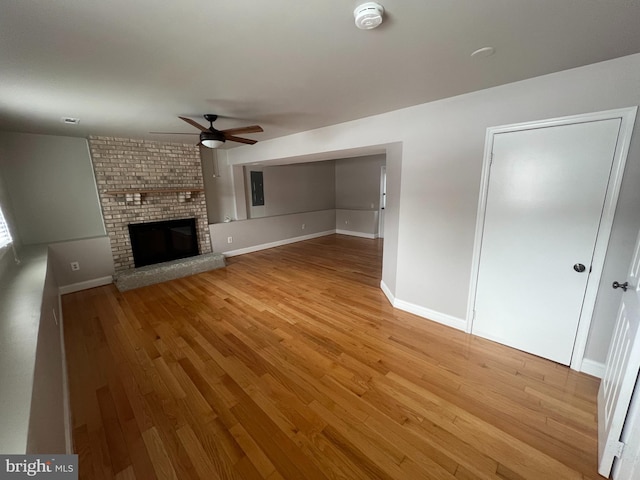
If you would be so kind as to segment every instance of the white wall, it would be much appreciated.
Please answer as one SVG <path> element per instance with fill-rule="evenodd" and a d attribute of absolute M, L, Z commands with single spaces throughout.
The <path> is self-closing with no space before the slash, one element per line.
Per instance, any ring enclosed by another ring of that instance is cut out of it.
<path fill-rule="evenodd" d="M 51 260 L 44 246 L 24 247 L 20 264 L 11 263 L 0 279 L 0 409 L 0 452 L 5 454 L 44 453 L 66 453 L 71 441 L 67 420 L 66 386 L 64 379 L 66 366 L 63 361 L 62 320 L 58 297 L 58 286 L 55 280 Z"/>
<path fill-rule="evenodd" d="M 0 279 L 0 426 L 0 452 L 8 454 L 26 454 L 29 431 L 29 420 L 31 415 L 32 396 L 34 385 L 39 332 L 43 317 L 48 324 L 44 331 L 49 332 L 53 320 L 49 292 L 45 284 L 53 278 L 47 275 L 47 263 L 46 248 L 25 247 L 20 265 L 11 262 Z M 59 336 L 54 336 L 47 344 L 55 349 L 59 341 Z M 46 311 L 42 311 L 43 299 L 43 292 L 45 292 L 45 303 Z M 52 403 L 57 402 L 57 398 L 51 397 Z M 54 369 L 63 365 L 50 365 Z M 58 318 L 57 301 L 55 307 Z M 57 416 L 56 421 L 62 419 Z"/>
<path fill-rule="evenodd" d="M 105 235 L 105 231 L 87 143 L 85 139 L 78 138 L 3 132 L 0 136 L 0 168 L 12 206 L 18 236 L 24 245 L 36 244 Z"/>
<path fill-rule="evenodd" d="M 361 236 L 368 238 L 376 238 L 378 234 L 380 198 L 381 168 L 386 162 L 386 155 L 380 154 L 336 160 L 335 164 L 336 198 L 336 232 Z"/>
<path fill-rule="evenodd" d="M 91 238 L 74 240 L 49 244 L 49 252 L 56 281 L 63 294 L 109 283 L 114 272 L 114 263 L 108 235 Z M 80 269 L 75 271 L 71 270 L 71 262 L 78 262 Z"/>
<path fill-rule="evenodd" d="M 78 289 L 97 286 L 90 282 L 100 279 L 103 285 L 113 273 L 113 261 L 109 239 L 106 235 L 89 152 L 86 139 L 2 132 L 0 136 L 0 200 L 7 208 L 15 240 L 22 245 L 41 244 L 52 244 L 51 259 L 55 268 L 56 282 L 61 288 L 76 285 Z M 72 260 L 80 262 L 80 271 L 72 272 L 69 265 Z M 7 252 L 0 268 L 13 258 L 13 252 Z"/>
<path fill-rule="evenodd" d="M 347 209 L 336 209 L 336 233 L 358 236 L 372 239 L 377 237 L 378 229 L 378 210 L 369 210 L 359 209 L 355 210 Z"/>
<path fill-rule="evenodd" d="M 335 166 L 333 161 L 274 166 L 250 166 L 245 168 L 246 199 L 249 218 L 269 217 L 294 213 L 323 210 L 335 208 Z M 251 206 L 250 171 L 262 171 L 264 186 L 264 206 Z"/>
<path fill-rule="evenodd" d="M 243 220 L 209 225 L 213 250 L 228 255 L 233 255 L 298 241 L 335 232 L 336 215 L 334 209 L 306 212 L 270 217 Z M 229 237 L 233 238 L 232 243 L 228 242 Z"/>
<path fill-rule="evenodd" d="M 59 306 L 58 286 L 55 281 L 51 259 L 47 257 L 47 269 L 42 294 L 42 302 L 35 354 L 35 365 L 33 373 L 33 379 L 26 451 L 28 453 L 67 453 L 67 429 L 65 412 L 66 408 L 65 402 L 67 385 L 65 381 L 64 363 L 62 318 Z"/>
<path fill-rule="evenodd" d="M 203 178 L 206 195 L 205 195 L 208 217 L 208 223 L 216 223 L 223 222 L 227 216 L 231 219 L 236 219 L 235 196 L 232 168 L 226 163 L 226 151 L 222 150 L 203 148 L 200 149 L 202 162 Z M 217 172 L 217 176 L 213 175 Z"/>
<path fill-rule="evenodd" d="M 387 148 L 388 207 L 385 218 L 385 257 L 383 261 L 383 280 L 390 293 L 405 304 L 465 322 L 485 132 L 488 127 L 625 107 L 640 104 L 640 54 L 540 77 L 328 127 L 230 150 L 227 158 L 232 166 L 272 160 L 304 161 L 321 158 L 339 158 L 344 153 L 365 153 L 370 149 Z M 615 315 L 615 301 L 608 283 L 612 277 L 624 277 L 630 258 L 633 241 L 640 226 L 640 187 L 640 125 L 638 121 L 629 155 L 612 234 L 608 255 L 585 357 L 599 363 L 605 360 Z"/>
<path fill-rule="evenodd" d="M 381 168 L 386 162 L 385 155 L 370 155 L 366 156 L 336 160 L 335 164 L 336 200 L 336 209 L 355 209 L 378 210 L 380 202 L 380 184 Z"/>

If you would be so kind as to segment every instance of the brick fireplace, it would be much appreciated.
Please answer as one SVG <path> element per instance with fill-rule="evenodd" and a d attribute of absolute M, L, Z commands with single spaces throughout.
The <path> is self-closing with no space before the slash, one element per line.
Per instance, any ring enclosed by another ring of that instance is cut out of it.
<path fill-rule="evenodd" d="M 106 229 L 109 236 L 116 272 L 122 272 L 135 268 L 128 229 L 129 224 L 188 218 L 196 218 L 199 253 L 204 254 L 212 252 L 209 233 L 199 148 L 195 145 L 166 143 L 108 137 L 89 137 L 89 143 Z"/>

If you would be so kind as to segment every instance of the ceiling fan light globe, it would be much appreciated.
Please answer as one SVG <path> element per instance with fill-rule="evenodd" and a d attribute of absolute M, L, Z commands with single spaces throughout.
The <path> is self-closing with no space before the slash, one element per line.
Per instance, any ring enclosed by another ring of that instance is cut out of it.
<path fill-rule="evenodd" d="M 219 140 L 205 140 L 201 142 L 204 147 L 211 148 L 213 149 L 221 147 L 226 142 Z"/>
<path fill-rule="evenodd" d="M 200 137 L 200 142 L 204 147 L 213 149 L 221 147 L 225 142 L 224 135 L 218 132 L 213 132 L 209 131 L 207 132 L 201 132 Z"/>

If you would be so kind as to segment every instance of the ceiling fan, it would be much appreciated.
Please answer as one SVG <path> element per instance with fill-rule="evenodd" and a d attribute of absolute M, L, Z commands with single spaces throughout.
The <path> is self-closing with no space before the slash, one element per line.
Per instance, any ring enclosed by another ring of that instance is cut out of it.
<path fill-rule="evenodd" d="M 218 148 L 224 144 L 227 140 L 235 142 L 253 145 L 258 142 L 255 140 L 235 136 L 239 134 L 263 132 L 262 126 L 255 125 L 244 127 L 234 128 L 223 130 L 218 130 L 213 126 L 213 122 L 218 118 L 218 115 L 212 114 L 205 114 L 203 118 L 211 124 L 208 128 L 189 118 L 180 116 L 178 118 L 200 130 L 200 140 L 198 144 L 208 148 Z M 152 133 L 169 133 L 167 132 L 149 132 Z"/>

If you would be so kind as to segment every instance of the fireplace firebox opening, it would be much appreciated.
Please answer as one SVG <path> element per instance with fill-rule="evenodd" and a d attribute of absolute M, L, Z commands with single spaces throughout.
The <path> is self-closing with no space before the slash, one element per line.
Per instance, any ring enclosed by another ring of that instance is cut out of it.
<path fill-rule="evenodd" d="M 128 226 L 135 266 L 136 268 L 148 265 L 199 255 L 195 217 L 186 219 L 130 224 Z"/>

